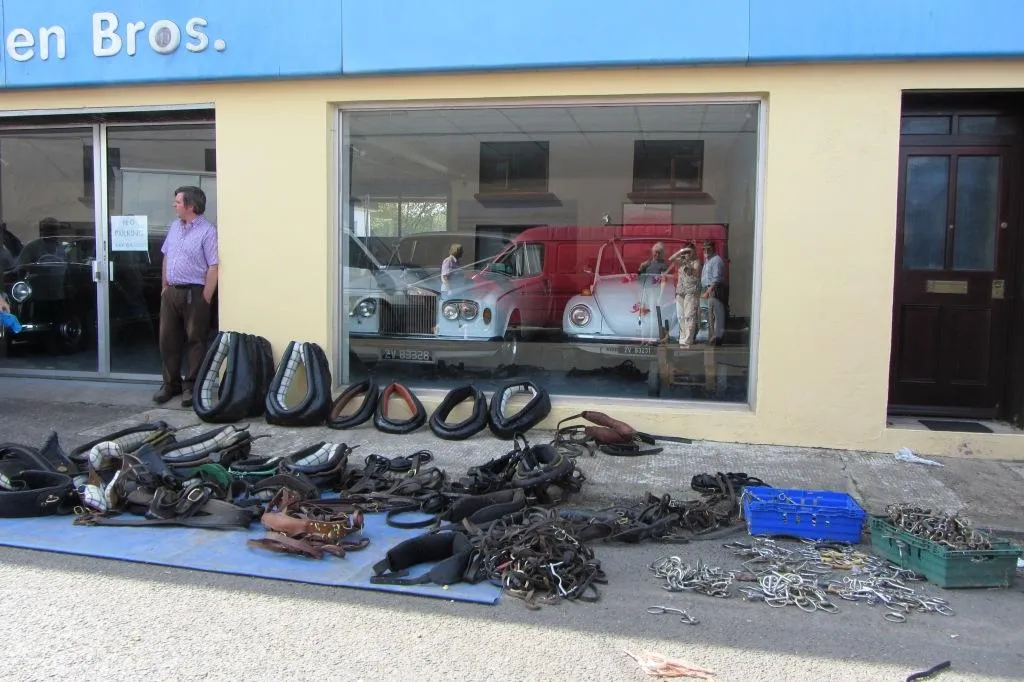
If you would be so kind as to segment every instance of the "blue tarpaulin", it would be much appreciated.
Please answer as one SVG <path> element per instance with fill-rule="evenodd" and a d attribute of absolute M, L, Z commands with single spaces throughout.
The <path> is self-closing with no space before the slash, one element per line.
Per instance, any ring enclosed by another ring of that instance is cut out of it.
<path fill-rule="evenodd" d="M 162 565 L 173 567 L 332 586 L 349 587 L 404 593 L 478 603 L 495 604 L 500 596 L 500 588 L 485 582 L 475 585 L 460 583 L 445 588 L 432 584 L 408 586 L 375 585 L 370 582 L 373 565 L 382 559 L 390 548 L 402 541 L 420 534 L 423 530 L 404 530 L 387 526 L 383 513 L 365 514 L 363 536 L 370 538 L 369 547 L 348 554 L 342 558 L 327 555 L 319 560 L 293 555 L 287 555 L 247 546 L 246 539 L 265 537 L 265 529 L 256 522 L 249 530 L 218 530 L 160 526 L 144 527 L 76 526 L 70 516 L 56 516 L 22 519 L 0 519 L 0 545 L 22 548 Z M 410 570 L 411 576 L 425 573 L 433 564 L 423 564 Z"/>

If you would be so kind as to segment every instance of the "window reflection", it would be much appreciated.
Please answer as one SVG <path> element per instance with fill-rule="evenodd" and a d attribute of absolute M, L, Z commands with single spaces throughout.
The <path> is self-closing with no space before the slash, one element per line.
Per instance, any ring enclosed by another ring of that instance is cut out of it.
<path fill-rule="evenodd" d="M 380 382 L 400 380 L 414 387 L 450 388 L 469 380 L 490 389 L 512 374 L 532 377 L 554 394 L 747 401 L 752 290 L 758 105 L 754 103 L 432 109 L 343 112 L 347 132 L 343 258 L 342 329 L 348 340 L 347 376 L 351 382 L 372 374 Z M 697 277 L 718 254 L 705 289 L 720 300 L 727 319 L 723 330 L 708 323 L 716 308 L 704 300 L 693 315 L 695 343 L 680 349 L 680 316 L 677 299 L 679 251 L 692 246 Z M 639 271 L 657 249 L 666 264 Z"/>

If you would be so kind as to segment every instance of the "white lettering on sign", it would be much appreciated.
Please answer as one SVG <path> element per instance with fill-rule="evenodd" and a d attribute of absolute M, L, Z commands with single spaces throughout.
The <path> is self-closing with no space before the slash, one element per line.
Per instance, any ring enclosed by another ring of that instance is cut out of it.
<path fill-rule="evenodd" d="M 134 56 L 137 51 L 137 34 L 145 29 L 145 22 L 129 22 L 126 26 L 126 53 L 130 56 Z"/>
<path fill-rule="evenodd" d="M 191 17 L 182 26 L 170 19 L 157 19 L 147 26 L 145 21 L 127 21 L 121 31 L 121 21 L 115 12 L 104 11 L 91 14 L 92 54 L 98 57 L 113 57 L 122 53 L 134 57 L 139 51 L 139 34 L 146 31 L 142 43 L 155 53 L 161 55 L 172 55 L 182 47 L 184 32 L 184 47 L 187 52 L 196 54 L 204 52 L 211 46 L 211 40 L 206 31 L 208 20 L 202 17 Z M 65 27 L 58 25 L 38 28 L 34 31 L 24 27 L 16 27 L 8 31 L 3 41 L 7 57 L 14 62 L 26 62 L 37 58 L 41 61 L 50 61 L 51 55 L 58 59 L 65 59 L 67 55 L 67 37 Z M 213 50 L 223 52 L 227 46 L 223 39 L 217 38 L 212 41 Z"/>
<path fill-rule="evenodd" d="M 148 251 L 148 215 L 130 215 L 128 216 L 111 216 L 111 232 L 110 247 L 112 251 Z"/>
<path fill-rule="evenodd" d="M 192 52 L 201 52 L 207 48 L 209 42 L 208 38 L 201 28 L 205 27 L 209 24 L 205 19 L 198 17 L 194 17 L 187 22 L 186 27 L 186 34 L 197 42 L 193 42 L 186 43 L 186 49 Z M 223 41 L 216 41 L 222 44 Z"/>
<path fill-rule="evenodd" d="M 99 12 L 93 14 L 92 20 L 93 30 L 93 53 L 97 56 L 114 56 L 121 50 L 122 42 L 121 38 L 116 32 L 118 21 L 116 15 L 111 12 Z M 104 41 L 109 41 L 109 46 L 105 45 Z"/>
<path fill-rule="evenodd" d="M 181 41 L 181 32 L 177 25 L 173 22 L 168 20 L 159 20 L 152 25 L 149 32 L 149 43 L 151 48 L 156 52 L 160 54 L 171 54 L 177 49 Z"/>

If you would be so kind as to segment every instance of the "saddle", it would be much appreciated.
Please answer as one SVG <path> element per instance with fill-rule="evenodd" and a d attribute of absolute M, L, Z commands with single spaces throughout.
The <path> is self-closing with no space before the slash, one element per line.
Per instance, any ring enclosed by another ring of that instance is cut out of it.
<path fill-rule="evenodd" d="M 586 410 L 578 414 L 568 417 L 558 422 L 552 445 L 562 450 L 567 450 L 571 453 L 574 448 L 584 447 L 593 455 L 593 447 L 612 456 L 630 456 L 651 455 L 661 453 L 664 448 L 644 446 L 655 446 L 655 439 L 648 434 L 638 431 L 628 424 L 599 411 Z M 583 419 L 590 424 L 565 424 L 575 419 Z"/>

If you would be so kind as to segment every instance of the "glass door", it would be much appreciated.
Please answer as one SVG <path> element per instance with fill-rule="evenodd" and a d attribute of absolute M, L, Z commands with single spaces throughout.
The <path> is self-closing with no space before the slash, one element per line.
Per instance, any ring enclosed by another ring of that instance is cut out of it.
<path fill-rule="evenodd" d="M 103 125 L 101 131 L 105 147 L 106 209 L 102 222 L 107 225 L 106 235 L 105 272 L 108 276 L 107 297 L 109 309 L 109 371 L 111 375 L 159 375 L 161 370 L 158 342 L 162 260 L 161 249 L 170 224 L 175 218 L 173 205 L 175 189 L 188 185 L 201 187 L 207 196 L 206 217 L 216 225 L 217 205 L 215 131 L 213 124 L 150 124 L 137 125 Z M 216 306 L 212 328 L 216 328 Z"/>
<path fill-rule="evenodd" d="M 18 334 L 6 329 L 0 332 L 0 371 L 54 374 L 96 373 L 99 369 L 99 338 L 97 322 L 105 316 L 96 285 L 102 274 L 97 258 L 96 201 L 99 194 L 94 177 L 95 125 L 70 128 L 31 128 L 0 131 L 0 265 L 2 288 L 22 329 Z"/>

